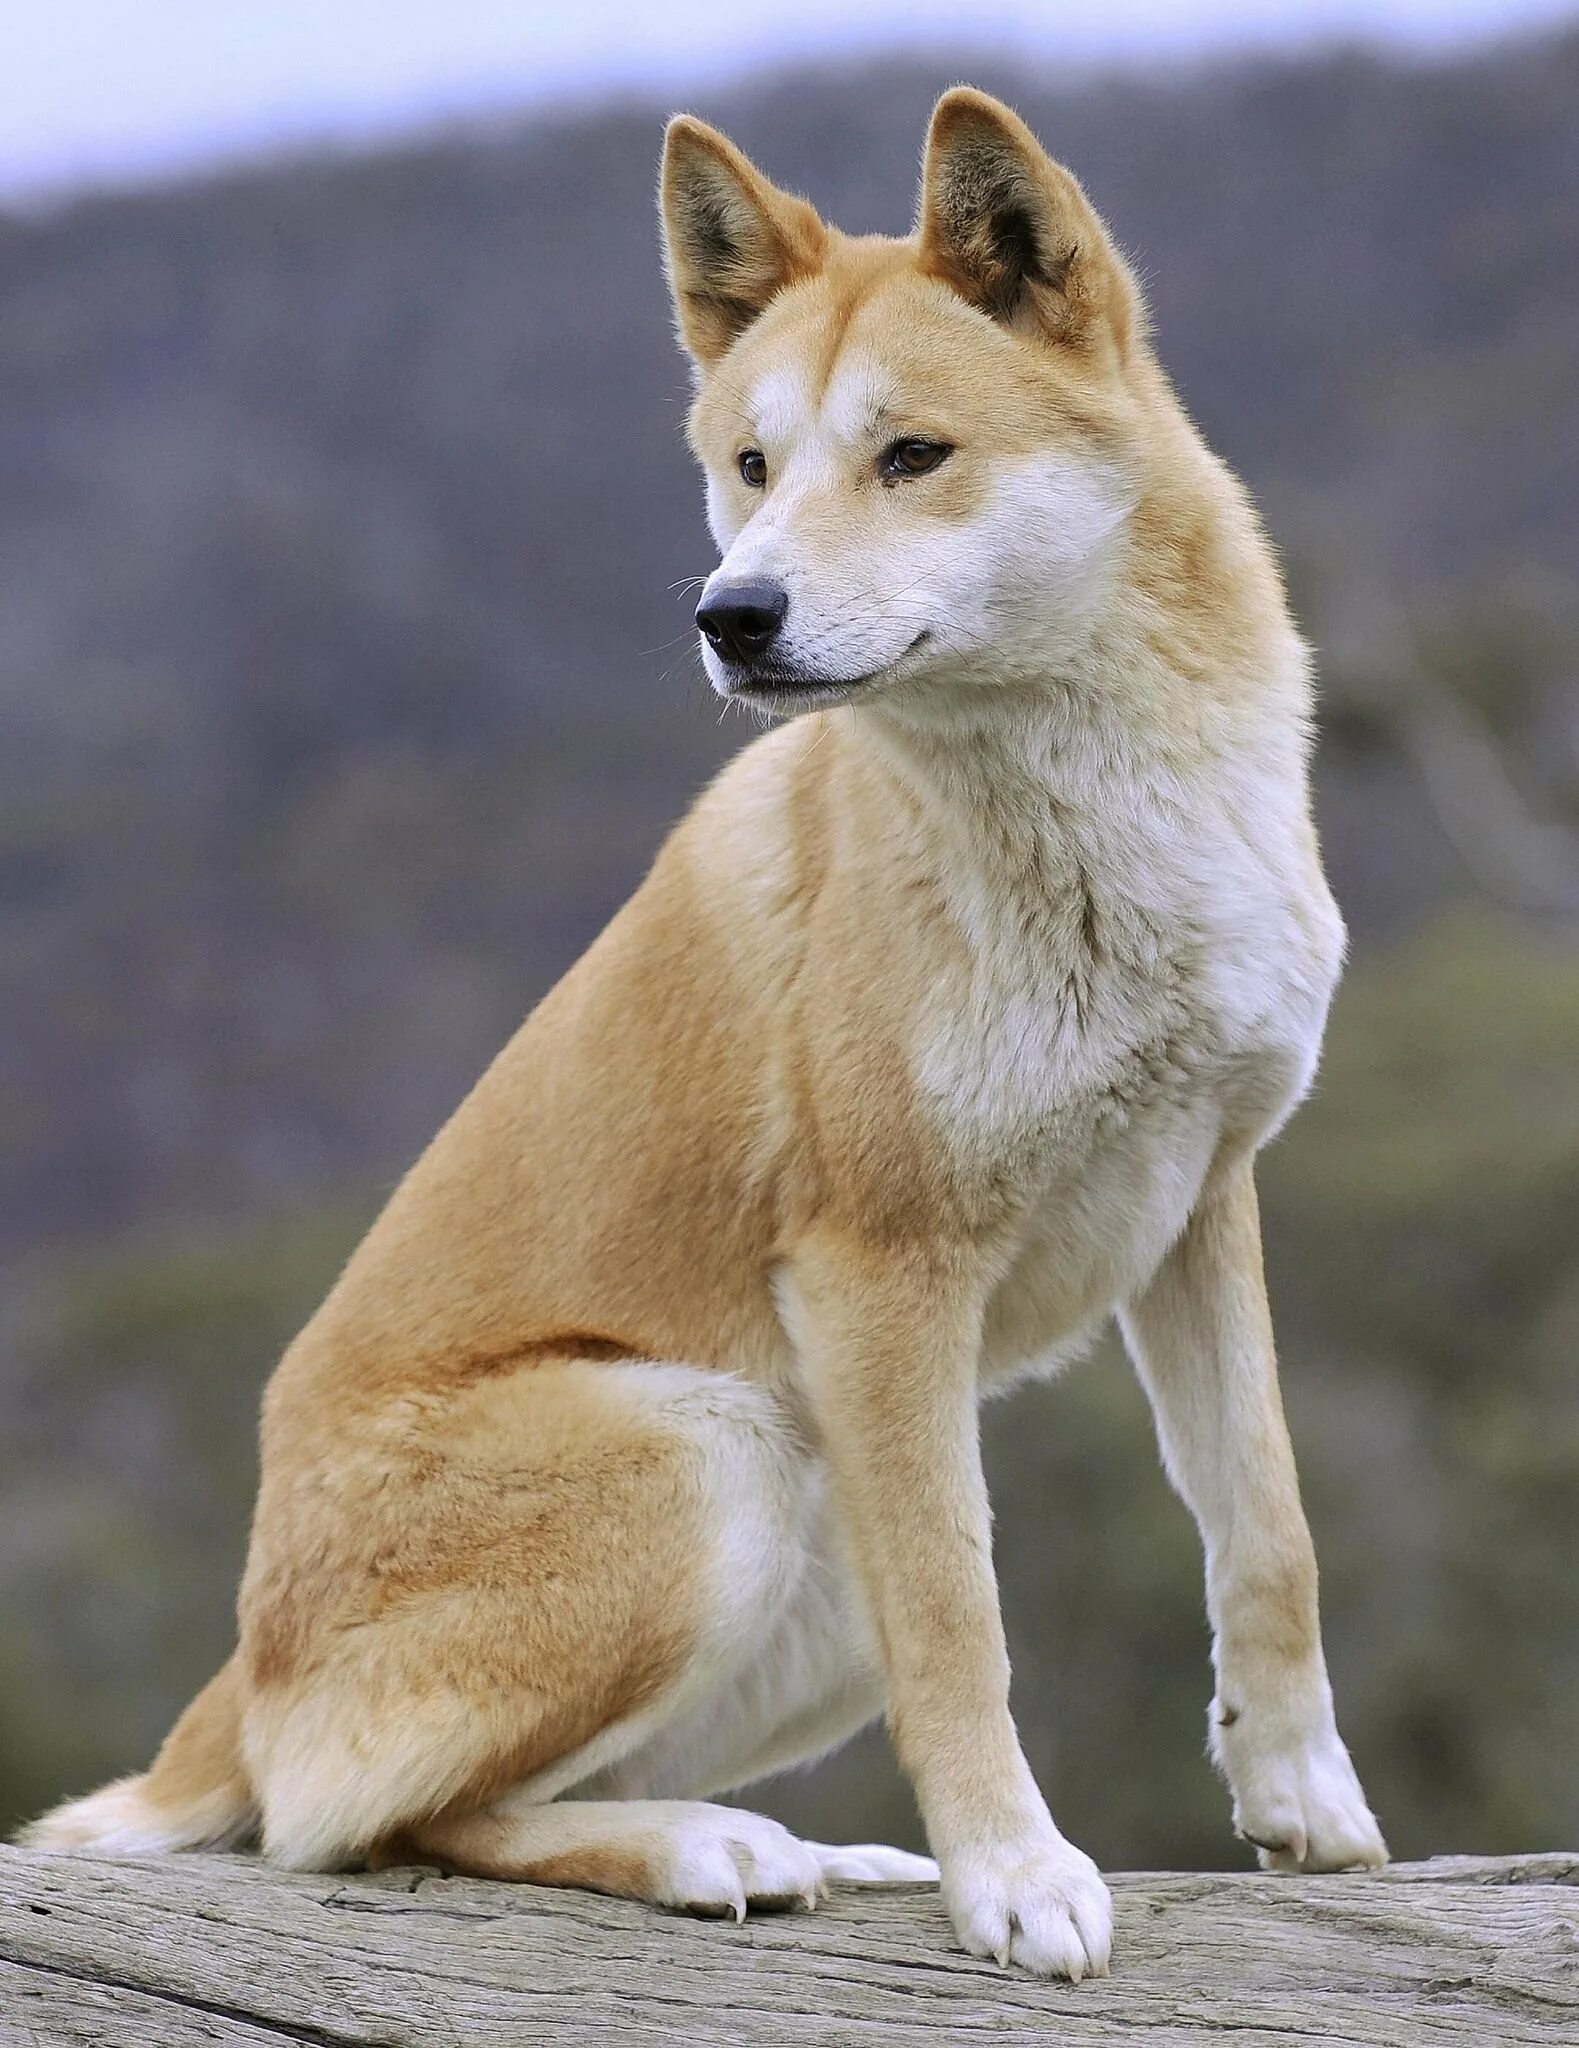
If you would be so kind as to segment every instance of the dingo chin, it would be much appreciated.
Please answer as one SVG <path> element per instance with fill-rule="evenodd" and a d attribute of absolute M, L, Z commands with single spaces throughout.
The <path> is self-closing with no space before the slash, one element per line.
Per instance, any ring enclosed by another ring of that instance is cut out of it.
<path fill-rule="evenodd" d="M 480 1875 L 592 1887 L 712 1914 L 817 1899 L 828 1879 L 939 1879 L 959 1938 L 971 1952 L 1073 1979 L 1108 1968 L 1111 1907 L 1096 1867 L 1060 1834 L 1025 1762 L 1012 1719 L 974 1414 L 983 1386 L 1057 1365 L 1116 1314 L 1153 1405 L 1168 1472 L 1201 1525 L 1214 1644 L 1211 1742 L 1241 1834 L 1277 1869 L 1380 1864 L 1386 1852 L 1335 1725 L 1318 1626 L 1315 1567 L 1280 1404 L 1261 1266 L 1252 1158 L 1308 1087 L 1343 943 L 1308 817 L 1306 658 L 1246 496 L 1193 432 L 1152 352 L 1136 283 L 1078 186 L 1005 106 L 958 88 L 933 113 L 915 230 L 904 239 L 846 238 L 694 118 L 670 124 L 661 187 L 668 274 L 697 389 L 689 427 L 721 556 L 696 613 L 714 688 L 782 719 L 703 794 L 627 907 L 536 1011 L 410 1174 L 274 1377 L 264 1406 L 262 1482 L 233 1658 L 177 1725 L 150 1771 L 44 1818 L 36 1843 L 139 1850 L 254 1838 L 282 1865 L 324 1868 L 419 1854 Z M 937 1858 L 810 1843 L 706 1796 L 817 1754 L 886 1709 Z"/>

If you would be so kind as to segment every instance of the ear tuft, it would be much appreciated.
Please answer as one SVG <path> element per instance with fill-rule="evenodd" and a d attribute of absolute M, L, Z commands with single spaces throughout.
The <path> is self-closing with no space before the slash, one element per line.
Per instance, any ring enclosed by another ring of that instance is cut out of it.
<path fill-rule="evenodd" d="M 1134 288 L 1103 227 L 1073 176 L 1049 157 L 1023 122 L 1004 104 L 968 86 L 945 92 L 933 112 L 926 147 L 918 227 L 921 267 L 1000 323 L 1030 327 L 1057 341 L 1089 343 L 1104 329 L 1123 352 L 1127 347 L 1134 314 Z"/>
<path fill-rule="evenodd" d="M 703 366 L 717 361 L 785 286 L 821 269 L 828 233 L 812 206 L 778 189 L 720 132 L 691 116 L 676 116 L 666 130 L 660 194 L 667 270 L 682 342 Z"/>

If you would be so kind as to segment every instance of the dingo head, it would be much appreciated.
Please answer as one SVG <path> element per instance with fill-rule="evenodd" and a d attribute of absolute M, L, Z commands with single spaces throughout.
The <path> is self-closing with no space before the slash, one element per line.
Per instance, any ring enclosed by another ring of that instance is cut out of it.
<path fill-rule="evenodd" d="M 807 202 L 776 189 L 722 134 L 689 116 L 668 128 L 661 188 L 667 263 L 681 337 L 697 368 L 690 441 L 706 472 L 709 521 L 723 555 L 697 610 L 708 674 L 718 693 L 784 711 L 891 693 L 916 706 L 953 695 L 964 679 L 1002 681 L 1038 672 L 1089 632 L 1140 485 L 1140 417 L 1154 389 L 1135 284 L 1081 190 L 1009 109 L 978 91 L 956 87 L 937 103 L 928 135 L 917 228 L 909 238 L 848 237 L 825 225 Z"/>

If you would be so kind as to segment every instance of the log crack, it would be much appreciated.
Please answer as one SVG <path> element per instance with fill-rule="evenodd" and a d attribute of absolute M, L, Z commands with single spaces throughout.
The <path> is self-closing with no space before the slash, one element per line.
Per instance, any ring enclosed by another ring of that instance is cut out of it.
<path fill-rule="evenodd" d="M 102 1991 L 129 1993 L 141 2000 L 172 2006 L 248 2027 L 255 2032 L 314 2048 L 385 2048 L 385 2044 L 369 2042 L 365 2036 L 356 2038 L 290 2023 L 274 2021 L 227 2002 L 201 1998 L 146 1983 L 69 1968 L 62 1964 L 46 1963 L 4 1955 L 0 1959 L 14 1968 L 44 1978 L 61 1979 Z"/>

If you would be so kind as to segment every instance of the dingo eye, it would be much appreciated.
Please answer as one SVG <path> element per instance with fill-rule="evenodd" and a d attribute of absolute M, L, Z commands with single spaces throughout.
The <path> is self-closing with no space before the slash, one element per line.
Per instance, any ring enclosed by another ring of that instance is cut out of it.
<path fill-rule="evenodd" d="M 765 485 L 767 472 L 766 458 L 760 449 L 746 448 L 737 459 L 740 473 L 747 485 L 753 488 L 761 488 Z"/>
<path fill-rule="evenodd" d="M 884 452 L 880 462 L 880 473 L 887 479 L 918 477 L 934 470 L 953 452 L 952 445 L 915 437 L 907 437 L 894 442 Z"/>

